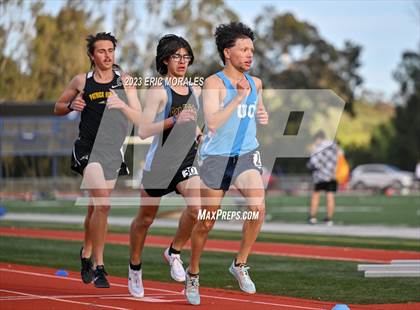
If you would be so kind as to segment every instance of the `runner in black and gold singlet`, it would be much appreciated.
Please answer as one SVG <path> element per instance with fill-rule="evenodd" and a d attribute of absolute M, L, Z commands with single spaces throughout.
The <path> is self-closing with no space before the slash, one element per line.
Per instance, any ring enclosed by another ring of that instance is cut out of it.
<path fill-rule="evenodd" d="M 95 287 L 102 288 L 109 287 L 103 260 L 103 254 L 107 229 L 107 219 L 110 207 L 110 194 L 115 185 L 118 174 L 127 174 L 128 170 L 124 162 L 123 144 L 126 136 L 130 134 L 132 123 L 138 125 L 141 112 L 140 105 L 135 88 L 129 87 L 124 88 L 122 81 L 128 76 L 121 72 L 114 63 L 115 49 L 117 41 L 110 33 L 99 33 L 87 37 L 87 53 L 91 62 L 92 71 L 76 75 L 63 92 L 55 104 L 54 113 L 58 115 L 65 115 L 73 111 L 81 112 L 81 118 L 79 126 L 79 136 L 75 143 L 72 154 L 72 169 L 83 176 L 82 187 L 89 190 L 90 202 L 84 224 L 85 229 L 84 244 L 80 251 L 81 267 L 81 276 L 84 283 L 94 282 Z"/>
<path fill-rule="evenodd" d="M 157 48 L 156 64 L 158 72 L 167 78 L 161 85 L 156 85 L 150 88 L 147 93 L 139 131 L 141 139 L 153 136 L 153 141 L 147 154 L 145 166 L 143 170 L 141 197 L 141 205 L 137 215 L 132 222 L 130 233 L 130 257 L 128 286 L 130 294 L 136 297 L 143 297 L 144 291 L 142 280 L 142 255 L 146 234 L 156 215 L 160 203 L 161 197 L 174 191 L 182 195 L 188 207 L 184 209 L 178 224 L 178 229 L 172 242 L 163 253 L 165 260 L 170 266 L 171 277 L 176 281 L 181 282 L 185 281 L 185 274 L 180 256 L 180 251 L 188 240 L 196 220 L 199 208 L 200 184 L 197 167 L 194 163 L 197 150 L 197 145 L 201 132 L 197 126 L 197 115 L 199 107 L 197 98 L 200 92 L 200 88 L 182 82 L 185 77 L 188 66 L 192 64 L 194 59 L 192 50 L 187 40 L 175 35 L 167 35 L 160 39 Z"/>

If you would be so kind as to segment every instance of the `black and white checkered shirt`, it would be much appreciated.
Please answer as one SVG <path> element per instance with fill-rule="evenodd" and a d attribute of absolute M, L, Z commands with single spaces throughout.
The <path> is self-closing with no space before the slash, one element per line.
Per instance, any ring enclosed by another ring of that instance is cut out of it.
<path fill-rule="evenodd" d="M 326 140 L 317 144 L 314 151 L 311 155 L 309 160 L 307 166 L 313 173 L 313 182 L 316 184 L 322 182 L 328 182 L 336 179 L 336 174 L 337 154 L 338 148 L 337 144 L 333 141 L 326 141 Z"/>

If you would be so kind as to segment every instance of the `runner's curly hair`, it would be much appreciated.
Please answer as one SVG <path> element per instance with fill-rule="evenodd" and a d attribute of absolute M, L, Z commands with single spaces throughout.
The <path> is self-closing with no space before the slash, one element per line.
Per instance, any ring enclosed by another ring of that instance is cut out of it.
<path fill-rule="evenodd" d="M 229 24 L 223 24 L 219 25 L 216 29 L 215 34 L 216 43 L 219 55 L 224 65 L 225 61 L 224 50 L 226 48 L 230 48 L 234 46 L 237 39 L 248 38 L 254 41 L 255 35 L 253 31 L 249 27 L 244 24 L 240 22 L 232 22 Z"/>

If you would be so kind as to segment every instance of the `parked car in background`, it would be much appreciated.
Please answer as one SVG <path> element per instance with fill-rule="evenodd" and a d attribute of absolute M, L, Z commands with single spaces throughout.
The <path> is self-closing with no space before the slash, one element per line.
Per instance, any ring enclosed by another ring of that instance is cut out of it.
<path fill-rule="evenodd" d="M 408 171 L 404 171 L 394 166 L 383 164 L 364 164 L 356 167 L 351 174 L 350 187 L 354 189 L 378 189 L 391 188 L 398 189 L 409 188 L 413 185 L 414 179 L 414 174 Z"/>

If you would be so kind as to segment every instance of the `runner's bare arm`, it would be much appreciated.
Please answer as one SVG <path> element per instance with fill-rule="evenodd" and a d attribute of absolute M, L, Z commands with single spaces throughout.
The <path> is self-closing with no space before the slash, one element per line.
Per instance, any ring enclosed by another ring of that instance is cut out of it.
<path fill-rule="evenodd" d="M 196 112 L 188 109 L 187 110 L 183 110 L 178 114 L 167 118 L 162 121 L 154 122 L 157 113 L 162 111 L 163 105 L 167 102 L 168 98 L 166 91 L 162 86 L 151 87 L 147 93 L 145 101 L 145 107 L 143 111 L 139 128 L 139 134 L 140 138 L 144 139 L 162 132 L 167 129 L 173 127 L 177 123 L 184 123 L 196 120 Z"/>
<path fill-rule="evenodd" d="M 167 95 L 165 90 L 160 86 L 154 86 L 149 89 L 146 94 L 145 103 L 139 126 L 139 134 L 140 138 L 145 139 L 156 134 L 161 132 L 166 129 L 172 127 L 174 123 L 172 118 L 168 118 L 162 121 L 154 122 L 156 116 L 158 112 L 160 112 L 163 103 L 167 101 Z"/>
<path fill-rule="evenodd" d="M 83 73 L 77 75 L 72 79 L 63 92 L 55 104 L 54 109 L 54 115 L 65 115 L 69 113 L 74 110 L 81 112 L 84 108 L 85 104 L 82 98 L 81 98 L 84 87 L 86 80 L 86 75 Z"/>
<path fill-rule="evenodd" d="M 140 125 L 141 111 L 141 105 L 137 95 L 137 88 L 133 85 L 124 85 L 124 90 L 129 104 L 125 104 L 118 96 L 118 92 L 113 91 L 112 89 L 110 90 L 114 95 L 108 98 L 107 107 L 110 109 L 120 109 L 121 111 L 127 118 L 130 121 L 135 125 L 138 126 Z M 122 81 L 126 81 L 131 77 L 127 74 L 122 74 Z M 116 95 L 118 97 L 112 97 Z"/>
<path fill-rule="evenodd" d="M 192 88 L 194 93 L 197 98 L 199 98 L 202 92 L 202 91 L 201 87 L 200 87 L 196 85 L 195 84 Z"/>
<path fill-rule="evenodd" d="M 252 77 L 256 86 L 258 94 L 257 118 L 259 123 L 262 125 L 266 125 L 268 124 L 269 116 L 267 111 L 263 103 L 263 99 L 262 94 L 263 91 L 262 82 L 259 78 L 255 77 Z"/>
<path fill-rule="evenodd" d="M 201 143 L 203 137 L 203 133 L 200 127 L 197 124 L 196 131 L 196 141 L 197 143 Z M 197 98 L 198 99 L 202 93 L 202 91 L 201 87 L 195 85 L 194 87 L 193 85 L 193 91 L 195 95 Z"/>
<path fill-rule="evenodd" d="M 221 90 L 225 88 L 223 83 L 217 76 L 213 75 L 208 78 L 204 81 L 203 98 L 203 109 L 207 127 L 211 131 L 216 131 L 219 127 L 223 126 L 240 103 L 246 95 L 244 92 L 238 92 L 238 95 L 233 98 L 224 108 L 221 108 L 221 100 L 220 96 Z"/>

